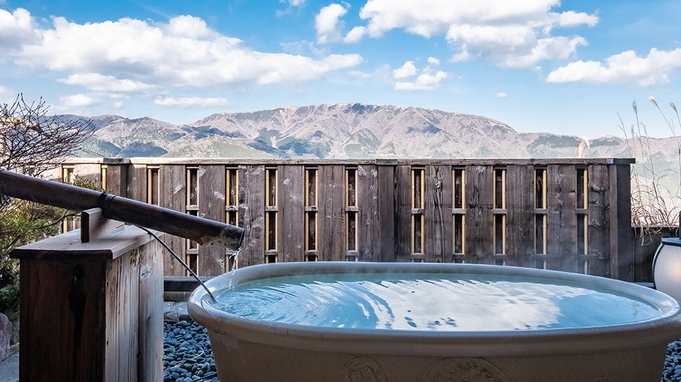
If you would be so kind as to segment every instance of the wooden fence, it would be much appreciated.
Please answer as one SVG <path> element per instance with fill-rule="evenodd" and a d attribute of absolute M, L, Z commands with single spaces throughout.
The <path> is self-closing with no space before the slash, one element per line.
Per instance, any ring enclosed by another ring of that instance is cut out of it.
<path fill-rule="evenodd" d="M 630 159 L 426 160 L 228 160 L 215 159 L 106 158 L 102 159 L 75 159 L 60 167 L 61 177 L 69 182 L 77 175 L 99 182 L 112 193 L 244 227 L 246 238 L 235 263 L 224 249 L 196 244 L 177 237 L 168 238 L 169 245 L 201 275 L 215 275 L 236 267 L 279 261 L 408 261 L 481 263 L 543 268 L 592 274 L 633 281 L 636 267 L 632 249 L 630 190 Z M 166 255 L 165 275 L 185 275 L 179 265 Z"/>

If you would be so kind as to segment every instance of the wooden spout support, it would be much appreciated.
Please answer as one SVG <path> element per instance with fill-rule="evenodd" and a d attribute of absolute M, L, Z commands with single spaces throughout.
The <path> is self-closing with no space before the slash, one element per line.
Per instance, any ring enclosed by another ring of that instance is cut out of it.
<path fill-rule="evenodd" d="M 0 169 L 0 194 L 80 212 L 91 208 L 100 207 L 104 217 L 160 231 L 192 240 L 202 245 L 215 245 L 238 250 L 243 240 L 244 229 L 239 227 L 191 215 L 122 197 L 95 191 L 67 184 L 28 176 L 5 170 Z"/>

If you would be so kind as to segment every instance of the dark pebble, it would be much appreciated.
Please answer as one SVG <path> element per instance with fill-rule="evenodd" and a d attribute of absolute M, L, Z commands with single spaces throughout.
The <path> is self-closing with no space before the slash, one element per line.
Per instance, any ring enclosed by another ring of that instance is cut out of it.
<path fill-rule="evenodd" d="M 181 321 L 176 323 L 164 323 L 164 354 L 163 358 L 164 370 L 164 376 L 163 381 L 184 382 L 197 381 L 218 382 L 217 373 L 206 329 L 191 321 Z"/>

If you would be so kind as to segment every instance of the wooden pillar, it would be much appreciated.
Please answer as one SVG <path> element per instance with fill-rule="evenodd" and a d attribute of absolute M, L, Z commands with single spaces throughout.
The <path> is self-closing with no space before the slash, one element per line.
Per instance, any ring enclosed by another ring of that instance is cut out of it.
<path fill-rule="evenodd" d="M 609 180 L 610 189 L 609 200 L 610 241 L 609 245 L 611 261 L 611 277 L 626 281 L 634 281 L 635 275 L 635 260 L 632 245 L 633 233 L 631 227 L 631 184 L 630 163 L 624 164 L 616 164 L 610 165 Z"/>
<path fill-rule="evenodd" d="M 303 261 L 304 247 L 304 200 L 305 178 L 305 170 L 304 166 L 298 165 L 280 165 L 278 169 L 278 194 L 277 192 L 278 218 L 277 237 L 278 261 L 282 262 Z"/>
<path fill-rule="evenodd" d="M 224 165 L 201 165 L 198 172 L 199 190 L 199 216 L 208 219 L 221 222 L 225 222 L 226 176 Z M 199 270 L 198 274 L 208 276 L 216 276 L 226 271 L 225 262 L 225 249 L 218 246 L 202 246 L 199 247 L 199 255 L 198 264 Z"/>
<path fill-rule="evenodd" d="M 161 165 L 159 171 L 159 182 L 161 191 L 159 197 L 159 206 L 182 212 L 186 210 L 187 195 L 186 176 L 186 170 L 184 165 Z M 185 275 L 186 271 L 178 261 L 172 257 L 172 255 L 164 249 L 164 270 L 166 275 L 179 276 Z M 186 240 L 178 236 L 166 235 L 165 243 L 183 260 L 185 260 Z"/>
<path fill-rule="evenodd" d="M 575 272 L 576 268 L 577 236 L 576 193 L 576 171 L 574 165 L 549 165 L 547 169 L 548 173 L 547 179 L 548 219 L 548 260 L 547 269 Z"/>
<path fill-rule="evenodd" d="M 453 226 L 452 205 L 452 171 L 451 166 L 426 166 L 425 196 L 425 262 L 451 262 L 451 255 L 453 252 L 453 236 L 451 231 Z"/>
<path fill-rule="evenodd" d="M 394 261 L 394 242 L 393 238 L 394 226 L 393 216 L 394 210 L 392 192 L 385 192 L 386 188 L 392 191 L 393 177 L 393 167 L 378 165 L 359 165 L 357 169 L 357 194 L 356 205 L 358 209 L 357 240 L 358 261 Z"/>
<path fill-rule="evenodd" d="M 147 233 L 133 226 L 120 226 L 87 243 L 81 243 L 79 229 L 15 249 L 10 256 L 20 259 L 21 284 L 20 305 L 20 381 L 160 381 L 163 376 L 162 358 L 163 354 L 163 264 L 160 247 Z"/>
<path fill-rule="evenodd" d="M 465 263 L 492 263 L 493 259 L 494 247 L 492 238 L 494 234 L 493 227 L 493 214 L 492 214 L 494 195 L 493 194 L 493 166 L 466 166 L 466 185 L 465 189 L 466 197 L 466 206 Z"/>
<path fill-rule="evenodd" d="M 614 259 L 616 264 L 617 255 L 612 258 L 609 247 L 611 230 L 609 228 L 611 225 L 610 217 L 607 211 L 611 210 L 610 201 L 608 195 L 612 193 L 609 188 L 610 184 L 609 175 L 609 167 L 605 165 L 591 165 L 589 168 L 589 186 L 588 203 L 589 209 L 588 232 L 589 240 L 588 244 L 589 264 L 589 274 L 600 276 L 604 276 L 617 277 L 617 265 L 613 266 L 608 259 Z"/>
<path fill-rule="evenodd" d="M 534 237 L 535 233 L 534 226 L 535 225 L 533 181 L 534 175 L 534 167 L 531 165 L 509 165 L 507 171 L 507 239 L 508 265 L 527 267 L 532 266 L 531 259 L 535 252 Z"/>
<path fill-rule="evenodd" d="M 318 183 L 319 190 L 318 205 L 318 235 L 317 239 L 319 258 L 321 260 L 329 260 L 338 261 L 345 260 L 345 251 L 344 253 L 345 242 L 345 167 L 340 165 L 323 165 L 318 167 Z"/>
<path fill-rule="evenodd" d="M 239 188 L 238 192 L 239 202 L 239 221 L 238 225 L 246 230 L 244 240 L 237 259 L 239 268 L 263 263 L 265 258 L 265 199 L 266 195 L 265 190 L 265 165 L 239 165 Z"/>

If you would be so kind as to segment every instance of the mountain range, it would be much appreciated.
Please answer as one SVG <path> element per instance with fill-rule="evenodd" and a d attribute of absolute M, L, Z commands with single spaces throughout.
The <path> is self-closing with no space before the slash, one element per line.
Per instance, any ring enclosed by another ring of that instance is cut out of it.
<path fill-rule="evenodd" d="M 501 122 L 486 117 L 415 107 L 380 106 L 344 103 L 294 107 L 286 107 L 250 112 L 213 114 L 190 124 L 177 125 L 149 118 L 130 119 L 114 115 L 87 117 L 72 115 L 59 116 L 64 120 L 89 120 L 94 130 L 92 137 L 86 142 L 79 156 L 124 157 L 247 158 L 251 159 L 266 158 L 465 158 L 470 159 L 491 158 L 622 157 L 635 157 L 640 165 L 653 159 L 660 170 L 679 169 L 679 137 L 659 139 L 640 137 L 627 139 L 611 136 L 588 140 L 575 136 L 544 133 L 522 133 Z"/>

